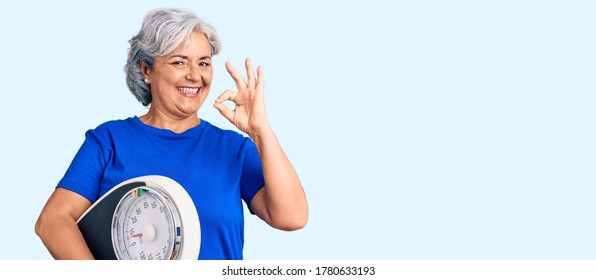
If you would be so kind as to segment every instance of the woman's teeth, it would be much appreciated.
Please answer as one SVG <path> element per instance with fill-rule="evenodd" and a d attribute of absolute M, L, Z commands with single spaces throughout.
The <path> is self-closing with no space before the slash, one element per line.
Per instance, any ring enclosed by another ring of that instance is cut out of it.
<path fill-rule="evenodd" d="M 181 87 L 177 87 L 175 88 L 183 93 L 188 94 L 197 94 L 199 90 L 199 88 L 195 88 Z"/>

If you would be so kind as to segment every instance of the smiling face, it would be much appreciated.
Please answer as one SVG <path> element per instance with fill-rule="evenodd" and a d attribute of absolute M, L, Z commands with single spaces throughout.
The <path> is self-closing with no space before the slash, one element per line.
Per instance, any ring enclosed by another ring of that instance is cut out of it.
<path fill-rule="evenodd" d="M 152 95 L 152 100 L 150 113 L 168 116 L 173 119 L 186 119 L 190 117 L 196 117 L 197 112 L 207 97 L 210 87 L 213 73 L 212 69 L 211 52 L 211 47 L 207 38 L 201 31 L 194 31 L 188 39 L 177 48 L 165 57 L 156 59 L 152 69 L 150 69 L 143 64 L 143 74 L 145 78 L 149 83 Z"/>

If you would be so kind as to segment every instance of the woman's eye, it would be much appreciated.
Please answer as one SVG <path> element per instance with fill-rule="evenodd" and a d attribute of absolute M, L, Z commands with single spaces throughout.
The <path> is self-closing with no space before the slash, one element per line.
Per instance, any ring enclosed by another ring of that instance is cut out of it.
<path fill-rule="evenodd" d="M 179 61 L 172 62 L 172 65 L 177 66 L 183 66 L 185 65 L 184 62 L 180 61 Z"/>
<path fill-rule="evenodd" d="M 201 62 L 200 61 L 199 66 L 201 66 L 205 67 L 211 65 L 209 63 L 205 62 Z"/>

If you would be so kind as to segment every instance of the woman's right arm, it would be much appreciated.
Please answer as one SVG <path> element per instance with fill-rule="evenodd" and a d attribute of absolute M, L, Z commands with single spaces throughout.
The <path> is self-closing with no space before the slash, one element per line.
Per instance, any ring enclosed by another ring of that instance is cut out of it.
<path fill-rule="evenodd" d="M 54 190 L 43 209 L 35 225 L 35 231 L 54 259 L 58 259 L 85 260 L 94 259 L 82 235 L 76 222 L 81 215 L 91 206 L 91 202 L 84 197 L 72 191 L 59 187 Z"/>

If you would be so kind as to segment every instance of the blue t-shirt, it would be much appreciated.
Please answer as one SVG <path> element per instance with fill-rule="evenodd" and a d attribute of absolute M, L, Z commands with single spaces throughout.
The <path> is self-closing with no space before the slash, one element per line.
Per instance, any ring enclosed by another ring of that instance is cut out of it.
<path fill-rule="evenodd" d="M 180 134 L 146 125 L 137 116 L 127 119 L 110 121 L 88 131 L 84 142 L 77 153 L 58 186 L 75 192 L 94 202 L 116 185 L 128 179 L 148 175 L 162 175 L 177 181 L 189 194 L 196 206 L 201 226 L 201 246 L 199 259 L 243 259 L 244 225 L 242 199 L 248 206 L 254 196 L 264 185 L 264 181 L 260 159 L 255 146 L 251 139 L 233 131 L 220 129 L 203 120 L 199 125 Z"/>

